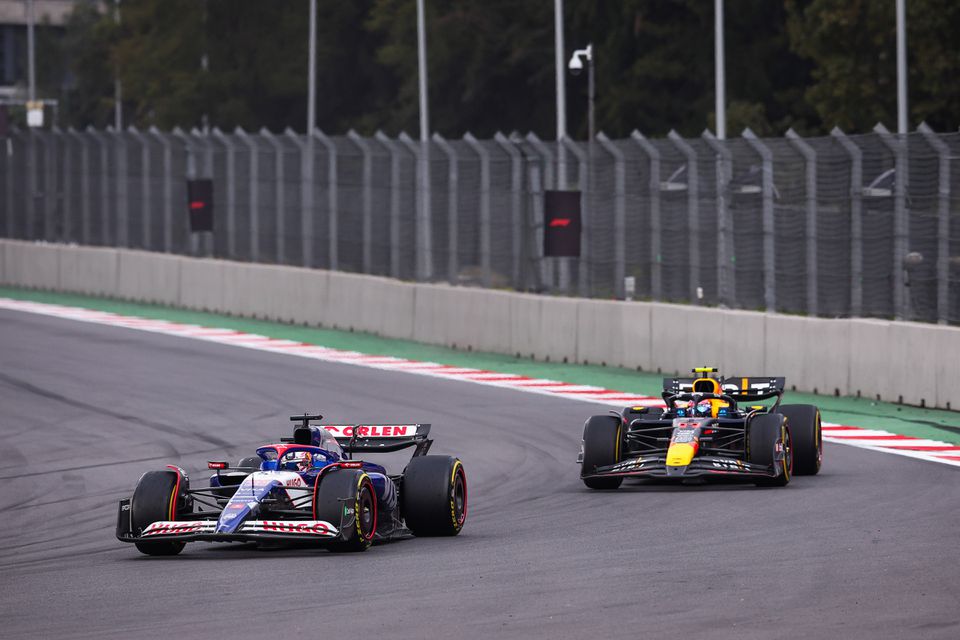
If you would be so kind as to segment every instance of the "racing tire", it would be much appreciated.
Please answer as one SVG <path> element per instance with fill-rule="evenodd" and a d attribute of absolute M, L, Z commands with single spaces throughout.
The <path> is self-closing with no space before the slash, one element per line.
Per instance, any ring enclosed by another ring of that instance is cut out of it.
<path fill-rule="evenodd" d="M 262 461 L 259 456 L 252 456 L 243 458 L 238 463 L 236 469 L 248 471 L 259 471 L 261 466 Z"/>
<path fill-rule="evenodd" d="M 369 476 L 361 470 L 349 469 L 339 469 L 325 473 L 318 481 L 314 489 L 313 512 L 315 520 L 325 521 L 340 528 L 340 536 L 330 544 L 328 550 L 335 552 L 362 552 L 370 547 L 375 536 L 377 525 L 377 498 L 373 484 Z"/>
<path fill-rule="evenodd" d="M 778 472 L 776 476 L 763 478 L 756 481 L 757 486 L 777 486 L 782 487 L 788 484 L 792 475 L 793 463 L 793 455 L 789 428 L 786 419 L 781 413 L 759 415 L 752 419 L 749 424 L 747 438 L 748 442 L 747 459 L 750 463 L 772 467 L 776 467 Z"/>
<path fill-rule="evenodd" d="M 178 490 L 179 474 L 173 471 L 152 471 L 144 474 L 138 482 L 131 500 L 131 522 L 133 531 L 139 536 L 146 527 L 157 521 L 174 521 L 178 506 L 175 494 Z M 136 542 L 135 546 L 143 554 L 154 556 L 171 556 L 179 554 L 185 546 L 185 542 L 167 541 Z"/>
<path fill-rule="evenodd" d="M 615 416 L 607 415 L 589 417 L 584 426 L 583 437 L 583 455 L 581 467 L 581 476 L 584 483 L 588 488 L 598 490 L 613 490 L 619 488 L 623 481 L 623 477 L 583 478 L 584 472 L 591 472 L 598 467 L 612 465 L 620 462 L 622 431 L 622 421 Z"/>
<path fill-rule="evenodd" d="M 820 413 L 817 407 L 812 405 L 781 405 L 777 411 L 786 417 L 790 432 L 794 461 L 793 474 L 798 475 L 816 475 L 821 467 L 823 450 L 821 420 Z"/>
<path fill-rule="evenodd" d="M 468 497 L 466 476 L 462 462 L 456 457 L 439 455 L 415 456 L 407 466 L 403 476 L 401 492 L 401 508 L 406 527 L 417 537 L 437 536 L 455 536 L 461 531 L 467 516 Z"/>

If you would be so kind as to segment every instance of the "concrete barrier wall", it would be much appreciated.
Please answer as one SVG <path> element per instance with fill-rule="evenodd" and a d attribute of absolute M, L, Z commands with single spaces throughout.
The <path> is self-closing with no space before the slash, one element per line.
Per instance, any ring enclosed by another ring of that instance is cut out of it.
<path fill-rule="evenodd" d="M 66 246 L 59 249 L 59 280 L 58 287 L 64 290 L 91 295 L 104 296 L 116 296 L 117 288 L 118 262 L 118 250 L 110 248 L 95 248 L 71 246 Z"/>
<path fill-rule="evenodd" d="M 59 263 L 60 255 L 60 247 L 56 245 L 34 243 L 3 241 L 5 248 L 3 253 L 4 263 L 3 275 L 5 284 L 41 289 L 58 290 L 60 275 Z"/>
<path fill-rule="evenodd" d="M 135 301 L 173 306 L 180 305 L 180 257 L 170 255 L 130 250 L 117 251 L 118 256 L 115 292 L 102 294 Z"/>
<path fill-rule="evenodd" d="M 436 284 L 414 284 L 372 276 L 129 251 L 0 240 L 0 282 L 15 286 L 92 294 L 278 321 L 358 331 L 433 344 L 555 361 L 618 366 L 671 374 L 699 365 L 715 365 L 731 375 L 785 375 L 791 388 L 825 394 L 857 395 L 941 408 L 960 409 L 960 328 L 869 319 L 835 320 L 656 303 L 605 301 L 532 295 Z"/>

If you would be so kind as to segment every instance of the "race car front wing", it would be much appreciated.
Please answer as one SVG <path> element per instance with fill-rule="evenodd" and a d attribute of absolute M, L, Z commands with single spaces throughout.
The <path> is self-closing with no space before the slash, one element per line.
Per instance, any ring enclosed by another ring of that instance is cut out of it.
<path fill-rule="evenodd" d="M 700 477 L 720 476 L 733 477 L 739 476 L 745 479 L 761 477 L 775 477 L 779 471 L 770 466 L 754 464 L 731 458 L 714 456 L 705 456 L 694 458 L 688 466 L 671 466 L 666 464 L 666 458 L 662 456 L 640 456 L 611 465 L 598 467 L 592 471 L 583 470 L 581 478 L 612 477 L 637 477 L 677 479 Z"/>
<path fill-rule="evenodd" d="M 250 520 L 243 523 L 233 533 L 216 533 L 217 519 L 200 520 L 158 521 L 146 526 L 138 537 L 133 530 L 130 515 L 130 498 L 120 500 L 116 536 L 120 541 L 134 543 L 166 540 L 184 542 L 197 541 L 220 542 L 279 540 L 320 541 L 338 538 L 340 534 L 338 528 L 329 522 L 317 520 Z"/>

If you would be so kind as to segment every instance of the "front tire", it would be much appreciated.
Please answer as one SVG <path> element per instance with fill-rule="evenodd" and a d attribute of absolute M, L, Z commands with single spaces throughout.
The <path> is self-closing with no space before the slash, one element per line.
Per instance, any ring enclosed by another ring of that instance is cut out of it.
<path fill-rule="evenodd" d="M 456 536 L 461 530 L 467 517 L 467 486 L 464 468 L 460 460 L 452 456 L 428 455 L 413 458 L 408 465 L 403 476 L 401 495 L 402 510 L 406 526 L 415 536 Z"/>
<path fill-rule="evenodd" d="M 790 432 L 786 419 L 781 413 L 760 415 L 752 419 L 748 428 L 748 444 L 747 457 L 749 462 L 770 467 L 776 471 L 776 476 L 761 479 L 755 483 L 759 486 L 786 486 L 789 482 L 792 474 L 793 460 Z"/>
<path fill-rule="evenodd" d="M 131 500 L 131 520 L 133 532 L 138 536 L 142 535 L 143 530 L 151 524 L 158 521 L 175 521 L 178 508 L 178 495 L 179 474 L 173 471 L 152 471 L 146 473 L 140 478 Z M 142 553 L 153 556 L 171 556 L 179 554 L 185 546 L 185 542 L 167 541 L 135 542 L 136 548 Z"/>
<path fill-rule="evenodd" d="M 622 422 L 618 417 L 609 415 L 589 417 L 584 426 L 583 439 L 583 455 L 581 467 L 581 476 L 584 483 L 588 488 L 599 490 L 611 490 L 619 488 L 623 481 L 623 477 L 605 477 L 583 478 L 585 474 L 592 473 L 596 468 L 615 464 L 620 461 L 621 454 Z"/>
<path fill-rule="evenodd" d="M 359 552 L 364 551 L 371 546 L 377 528 L 377 500 L 375 490 L 369 476 L 364 471 L 349 469 L 338 469 L 326 473 L 318 481 L 314 490 L 314 498 L 313 511 L 315 519 L 327 522 L 341 528 L 339 538 L 330 544 L 329 550 L 336 552 Z M 344 525 L 344 516 L 354 516 Z"/>
<path fill-rule="evenodd" d="M 783 405 L 777 410 L 786 417 L 792 441 L 792 447 L 794 454 L 794 467 L 793 472 L 797 475 L 815 475 L 819 472 L 822 462 L 822 434 L 820 413 L 817 407 L 812 405 Z"/>

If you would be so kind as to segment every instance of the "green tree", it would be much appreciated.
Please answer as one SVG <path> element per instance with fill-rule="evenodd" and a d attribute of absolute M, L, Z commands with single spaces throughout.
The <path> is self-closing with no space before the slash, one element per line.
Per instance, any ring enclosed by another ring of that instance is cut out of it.
<path fill-rule="evenodd" d="M 896 121 L 896 34 L 895 3 L 870 0 L 786 0 L 790 38 L 792 49 L 813 62 L 812 83 L 805 91 L 805 100 L 818 115 L 824 130 L 836 125 L 848 131 L 868 131 L 879 121 L 891 127 Z M 960 120 L 960 48 L 956 35 L 960 30 L 960 4 L 952 0 L 909 0 L 907 22 L 909 85 L 911 126 L 926 119 L 931 125 L 945 129 L 956 127 Z"/>

